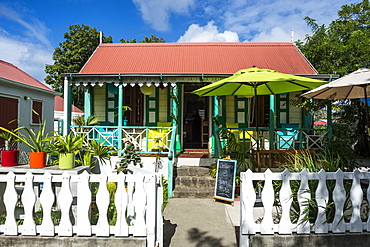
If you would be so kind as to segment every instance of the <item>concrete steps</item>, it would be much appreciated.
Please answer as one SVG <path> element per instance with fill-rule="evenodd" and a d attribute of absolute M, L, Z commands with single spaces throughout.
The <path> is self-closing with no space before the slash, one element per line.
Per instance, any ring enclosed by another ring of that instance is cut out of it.
<path fill-rule="evenodd" d="M 210 176 L 208 167 L 183 166 L 182 166 L 175 169 L 175 184 L 173 194 L 174 198 L 212 198 L 214 195 L 215 179 Z"/>

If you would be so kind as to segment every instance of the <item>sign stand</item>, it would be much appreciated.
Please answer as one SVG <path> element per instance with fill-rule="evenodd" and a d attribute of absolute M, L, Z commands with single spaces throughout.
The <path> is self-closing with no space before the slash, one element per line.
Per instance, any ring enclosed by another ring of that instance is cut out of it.
<path fill-rule="evenodd" d="M 215 189 L 214 202 L 217 199 L 226 201 L 231 202 L 231 205 L 234 206 L 235 186 L 235 181 L 237 160 L 223 159 L 221 160 L 217 160 L 217 169 Z"/>

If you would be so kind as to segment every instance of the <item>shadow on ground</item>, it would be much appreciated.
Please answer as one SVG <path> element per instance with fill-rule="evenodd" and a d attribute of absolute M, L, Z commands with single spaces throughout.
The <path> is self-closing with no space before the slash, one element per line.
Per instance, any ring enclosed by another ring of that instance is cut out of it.
<path fill-rule="evenodd" d="M 188 239 L 192 242 L 196 243 L 195 247 L 208 247 L 206 246 L 213 247 L 227 247 L 224 245 L 222 243 L 223 238 L 216 238 L 208 234 L 208 232 L 202 232 L 198 229 L 196 228 L 192 228 L 192 229 L 188 231 Z M 231 246 L 226 246 L 228 247 L 230 247 Z"/>
<path fill-rule="evenodd" d="M 164 222 L 163 228 L 163 232 L 164 232 L 163 236 L 164 236 L 163 242 L 163 246 L 165 247 L 169 247 L 171 242 L 171 240 L 175 233 L 177 226 L 177 224 L 172 224 L 170 221 L 170 220 L 163 219 L 163 224 Z"/>

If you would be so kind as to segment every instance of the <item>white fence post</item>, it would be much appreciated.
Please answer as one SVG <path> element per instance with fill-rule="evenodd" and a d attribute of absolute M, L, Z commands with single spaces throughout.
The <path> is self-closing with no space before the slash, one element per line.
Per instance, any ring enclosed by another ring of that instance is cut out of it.
<path fill-rule="evenodd" d="M 62 176 L 62 186 L 57 199 L 61 209 L 61 218 L 60 223 L 58 229 L 58 235 L 61 236 L 72 236 L 73 234 L 73 229 L 72 224 L 70 218 L 70 212 L 73 199 L 73 197 L 70 188 L 70 184 L 71 176 L 66 172 L 64 172 Z"/>
<path fill-rule="evenodd" d="M 335 206 L 335 216 L 332 224 L 333 228 L 333 230 L 332 228 L 333 233 L 344 233 L 345 231 L 345 222 L 343 218 L 343 212 L 346 196 L 345 198 L 346 192 L 343 183 L 344 173 L 339 168 L 338 171 L 334 174 L 336 174 L 336 183 L 335 187 L 333 191 L 333 199 Z"/>
<path fill-rule="evenodd" d="M 301 182 L 297 197 L 297 199 L 299 203 L 300 210 L 300 214 L 298 219 L 297 230 L 297 234 L 309 234 L 310 232 L 310 226 L 309 222 L 306 217 L 307 212 L 309 205 L 309 200 L 311 199 L 311 195 L 309 191 L 308 180 L 308 174 L 306 169 L 304 169 L 300 174 L 300 178 Z"/>
<path fill-rule="evenodd" d="M 318 212 L 315 224 L 315 233 L 328 233 L 328 225 L 326 215 L 326 206 L 328 203 L 329 197 L 329 193 L 327 188 L 326 179 L 326 173 L 324 170 L 320 170 L 318 174 L 319 182 L 318 186 L 316 190 L 316 200 L 318 208 Z"/>
<path fill-rule="evenodd" d="M 127 210 L 128 200 L 128 196 L 126 191 L 125 184 L 126 177 L 122 172 L 116 177 L 118 177 L 117 188 L 115 196 L 115 202 L 117 213 L 117 219 L 115 227 L 115 236 L 128 236 L 129 234 L 129 229 L 128 224 L 125 217 Z"/>
<path fill-rule="evenodd" d="M 263 219 L 261 223 L 261 234 L 273 234 L 274 232 L 274 226 L 272 214 L 274 201 L 275 198 L 274 191 L 272 183 L 272 173 L 270 169 L 267 169 L 264 174 L 265 176 L 265 183 L 261 194 L 261 198 L 263 202 L 264 210 L 264 215 Z"/>
<path fill-rule="evenodd" d="M 51 216 L 52 207 L 54 203 L 55 199 L 55 197 L 52 188 L 52 176 L 49 172 L 45 172 L 44 176 L 43 177 L 43 186 L 42 191 L 40 197 L 40 202 L 42 206 L 43 212 L 43 218 L 42 223 L 39 229 L 40 229 L 40 235 L 43 236 L 54 236 L 55 234 L 55 229 Z"/>
<path fill-rule="evenodd" d="M 86 170 L 83 173 L 78 176 L 77 185 L 77 235 L 80 236 L 91 236 L 91 231 L 90 216 L 89 218 L 91 199 L 92 199 L 91 194 L 89 183 L 89 179 L 90 177 Z"/>
<path fill-rule="evenodd" d="M 4 193 L 4 202 L 6 209 L 7 215 L 4 227 L 4 234 L 7 235 L 18 235 L 18 227 L 16 223 L 15 216 L 15 208 L 17 201 L 17 193 L 15 189 L 15 175 L 12 171 L 7 174 L 7 184 L 6 189 Z"/>
<path fill-rule="evenodd" d="M 22 235 L 36 235 L 36 226 L 33 217 L 34 209 L 34 205 L 36 201 L 36 197 L 34 193 L 33 186 L 33 176 L 31 172 L 27 172 L 25 176 L 25 184 L 21 199 L 24 209 L 24 211 L 25 215 L 23 224 L 21 230 L 22 228 Z"/>
<path fill-rule="evenodd" d="M 108 209 L 110 202 L 110 197 L 109 192 L 107 188 L 107 175 L 103 174 L 99 175 L 99 187 L 98 191 L 96 195 L 96 203 L 98 207 L 99 212 L 99 216 L 96 228 L 96 236 L 104 236 L 108 237 L 110 234 L 110 229 L 108 220 L 107 215 Z"/>
<path fill-rule="evenodd" d="M 133 195 L 133 204 L 135 207 L 135 217 L 133 235 L 136 236 L 145 236 L 147 231 L 145 223 L 145 211 L 147 204 L 147 200 L 146 195 L 144 189 L 144 176 L 140 174 L 136 174 L 135 179 L 135 191 Z"/>
<path fill-rule="evenodd" d="M 350 222 L 350 232 L 362 232 L 363 228 L 362 225 L 362 221 L 360 215 L 360 209 L 363 197 L 363 194 L 360 183 L 360 173 L 358 169 L 356 169 L 353 174 L 353 180 L 351 189 L 350 193 L 350 197 L 352 204 L 352 214 Z"/>
<path fill-rule="evenodd" d="M 290 218 L 290 209 L 293 199 L 291 195 L 292 193 L 290 185 L 290 173 L 287 169 L 281 174 L 282 178 L 282 185 L 279 196 L 280 201 L 282 209 L 282 213 L 279 225 L 279 234 L 291 234 L 292 232 L 292 224 Z"/>

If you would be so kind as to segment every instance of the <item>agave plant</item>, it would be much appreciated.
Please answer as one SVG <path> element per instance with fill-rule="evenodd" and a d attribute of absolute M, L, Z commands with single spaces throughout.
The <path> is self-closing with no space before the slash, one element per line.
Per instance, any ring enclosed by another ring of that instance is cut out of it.
<path fill-rule="evenodd" d="M 29 146 L 32 152 L 42 152 L 47 150 L 49 140 L 48 135 L 49 134 L 45 132 L 46 126 L 46 121 L 44 121 L 39 127 L 38 131 L 36 132 L 32 129 L 28 128 L 24 126 L 19 127 L 12 131 L 0 126 L 0 130 L 1 130 L 9 134 L 14 137 L 16 141 L 18 141 L 22 142 L 28 146 Z M 11 122 L 16 121 L 15 119 Z"/>

